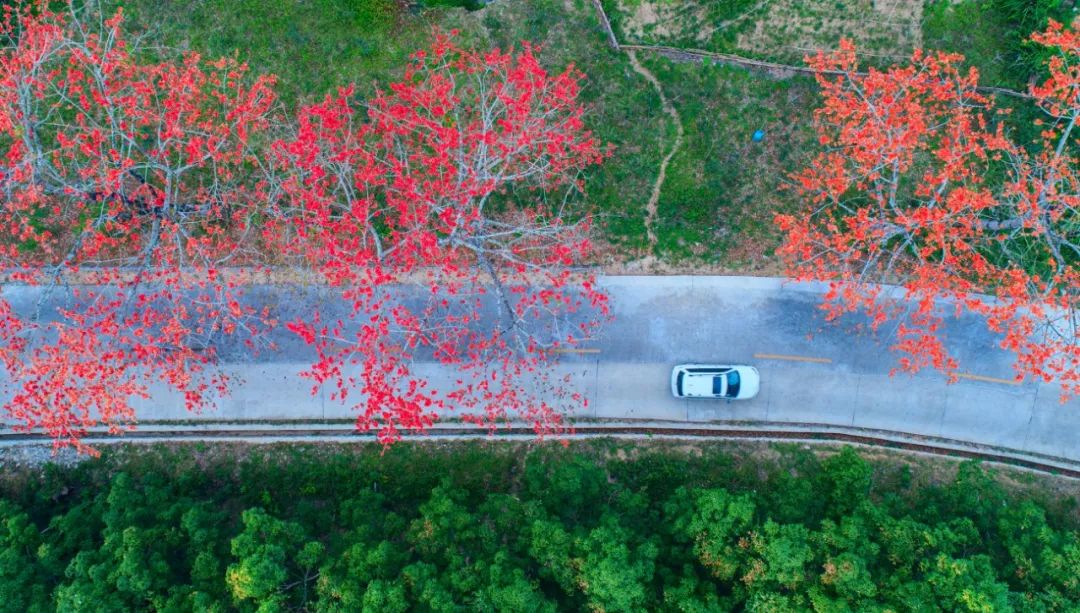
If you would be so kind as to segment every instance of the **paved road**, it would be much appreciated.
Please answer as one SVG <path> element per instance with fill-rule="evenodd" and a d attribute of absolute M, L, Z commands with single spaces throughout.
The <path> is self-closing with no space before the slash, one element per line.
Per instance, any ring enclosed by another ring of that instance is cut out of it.
<path fill-rule="evenodd" d="M 809 284 L 793 284 L 774 279 L 733 277 L 655 277 L 617 276 L 600 280 L 611 295 L 615 320 L 586 352 L 564 355 L 558 368 L 570 374 L 590 404 L 578 417 L 686 421 L 768 422 L 778 424 L 813 424 L 881 430 L 981 444 L 1080 461 L 1080 400 L 1061 405 L 1055 386 L 1034 383 L 1012 384 L 1011 356 L 996 348 L 996 340 L 978 319 L 970 317 L 951 322 L 947 329 L 948 343 L 970 377 L 950 386 L 937 372 L 889 377 L 897 357 L 888 351 L 888 333 L 876 337 L 857 330 L 858 318 L 827 325 L 816 307 L 822 287 Z M 289 342 L 281 354 L 264 356 L 258 362 L 226 365 L 247 382 L 221 401 L 219 410 L 197 417 L 210 420 L 323 419 L 352 417 L 348 408 L 329 401 L 325 394 L 312 395 L 310 382 L 293 376 L 306 365 L 307 349 Z M 674 363 L 693 362 L 747 362 L 758 367 L 763 379 L 759 397 L 749 401 L 675 400 L 669 393 L 669 373 Z M 192 419 L 177 397 L 157 391 L 151 401 L 137 403 L 140 420 Z M 435 383 L 445 374 L 429 363 L 421 366 Z"/>

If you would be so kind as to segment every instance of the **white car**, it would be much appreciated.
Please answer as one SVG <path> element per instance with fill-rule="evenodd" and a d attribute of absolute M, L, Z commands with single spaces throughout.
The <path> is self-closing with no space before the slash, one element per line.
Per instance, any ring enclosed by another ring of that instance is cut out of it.
<path fill-rule="evenodd" d="M 675 398 L 704 398 L 747 399 L 755 397 L 760 387 L 760 376 L 758 370 L 752 366 L 740 365 L 685 364 L 674 367 L 671 377 L 671 388 Z"/>

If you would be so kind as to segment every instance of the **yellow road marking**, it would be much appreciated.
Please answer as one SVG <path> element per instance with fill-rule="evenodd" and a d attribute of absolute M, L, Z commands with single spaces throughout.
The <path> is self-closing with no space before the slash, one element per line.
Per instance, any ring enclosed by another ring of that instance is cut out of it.
<path fill-rule="evenodd" d="M 793 361 L 798 361 L 820 363 L 830 363 L 833 361 L 828 358 L 824 358 L 776 354 L 769 354 L 757 353 L 753 356 L 758 359 L 788 360 Z"/>
<path fill-rule="evenodd" d="M 1012 385 L 1020 385 L 1020 383 L 1014 380 L 1005 379 L 979 375 L 964 373 L 957 373 L 957 377 L 980 381 Z"/>
<path fill-rule="evenodd" d="M 557 348 L 557 349 L 550 350 L 554 353 L 587 353 L 591 354 L 600 353 L 600 349 L 572 348 Z"/>

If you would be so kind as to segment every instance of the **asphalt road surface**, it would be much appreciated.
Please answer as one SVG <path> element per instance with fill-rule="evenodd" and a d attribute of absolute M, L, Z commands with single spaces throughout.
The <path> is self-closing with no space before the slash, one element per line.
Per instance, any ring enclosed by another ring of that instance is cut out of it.
<path fill-rule="evenodd" d="M 876 335 L 860 330 L 858 317 L 827 324 L 817 306 L 822 286 L 764 278 L 664 276 L 614 276 L 599 280 L 610 293 L 614 318 L 596 342 L 561 355 L 558 370 L 568 373 L 589 402 L 577 417 L 685 422 L 720 421 L 853 427 L 948 439 L 1080 461 L 1080 400 L 1061 404 L 1055 384 L 1015 383 L 1011 354 L 1001 351 L 981 320 L 970 316 L 951 321 L 946 329 L 947 345 L 961 363 L 962 380 L 952 385 L 937 371 L 889 376 L 897 363 L 888 330 Z M 224 368 L 245 380 L 215 411 L 192 416 L 175 395 L 156 389 L 151 400 L 137 402 L 139 421 L 187 419 L 228 420 L 329 419 L 352 417 L 351 408 L 329 400 L 328 391 L 312 394 L 311 381 L 294 376 L 309 363 L 310 349 L 288 338 L 280 351 L 254 360 L 229 351 Z M 752 401 L 678 400 L 671 397 L 669 379 L 672 366 L 685 362 L 738 363 L 756 365 L 762 376 L 761 392 Z M 434 385 L 452 374 L 431 363 L 419 364 Z M 308 309 L 309 298 L 284 295 L 277 299 L 285 308 Z M 23 299 L 6 287 L 4 293 L 17 303 L 29 304 L 30 292 Z M 274 290 L 266 288 L 263 299 L 271 299 Z"/>

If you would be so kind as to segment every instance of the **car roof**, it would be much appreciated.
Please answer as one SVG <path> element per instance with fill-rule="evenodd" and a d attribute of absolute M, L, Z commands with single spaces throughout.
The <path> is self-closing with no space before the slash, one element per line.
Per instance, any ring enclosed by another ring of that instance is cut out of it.
<path fill-rule="evenodd" d="M 689 373 L 697 374 L 718 373 L 725 372 L 734 368 L 732 365 L 708 364 L 683 364 L 676 367 L 677 369 L 685 371 Z"/>
<path fill-rule="evenodd" d="M 683 388 L 684 394 L 694 396 L 714 396 L 713 383 L 714 378 L 720 373 L 714 371 L 709 373 L 688 373 L 683 381 Z M 726 380 L 723 380 L 721 393 L 726 390 Z"/>

